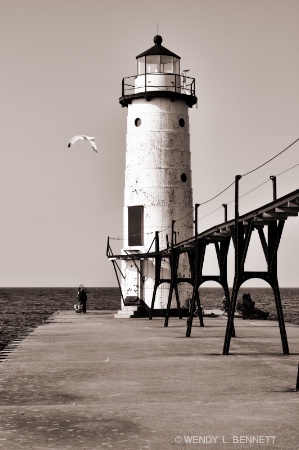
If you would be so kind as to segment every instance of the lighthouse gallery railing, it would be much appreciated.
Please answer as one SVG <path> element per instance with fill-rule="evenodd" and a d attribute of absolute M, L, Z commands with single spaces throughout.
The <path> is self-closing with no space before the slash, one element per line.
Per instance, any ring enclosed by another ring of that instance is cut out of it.
<path fill-rule="evenodd" d="M 195 79 L 185 76 L 175 74 L 159 73 L 147 73 L 149 74 L 136 75 L 123 78 L 122 83 L 122 96 L 125 96 L 143 92 L 163 91 L 167 91 L 194 96 L 195 96 Z"/>

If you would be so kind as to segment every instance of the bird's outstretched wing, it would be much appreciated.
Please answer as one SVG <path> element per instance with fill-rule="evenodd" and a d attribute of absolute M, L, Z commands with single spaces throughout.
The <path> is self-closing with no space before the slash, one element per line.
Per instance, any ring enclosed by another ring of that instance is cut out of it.
<path fill-rule="evenodd" d="M 89 142 L 95 152 L 97 152 L 97 147 L 94 140 L 92 139 L 90 139 Z"/>
<path fill-rule="evenodd" d="M 97 152 L 97 148 L 95 143 L 94 141 L 94 137 L 90 137 L 86 135 L 76 135 L 78 136 L 74 136 L 70 141 L 68 145 L 68 149 L 69 148 L 78 140 L 88 140 L 90 143 L 93 149 Z"/>
<path fill-rule="evenodd" d="M 72 138 L 69 143 L 68 146 L 69 147 L 70 147 L 78 140 L 84 140 L 84 136 L 83 135 L 80 135 L 76 136 L 72 137 Z"/>

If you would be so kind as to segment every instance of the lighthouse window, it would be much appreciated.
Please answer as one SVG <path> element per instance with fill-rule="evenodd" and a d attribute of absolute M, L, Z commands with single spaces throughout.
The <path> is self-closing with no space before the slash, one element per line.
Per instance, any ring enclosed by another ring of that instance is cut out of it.
<path fill-rule="evenodd" d="M 179 74 L 180 72 L 180 60 L 178 58 L 174 57 L 173 66 L 173 71 L 175 74 Z"/>
<path fill-rule="evenodd" d="M 161 55 L 161 72 L 166 73 L 173 73 L 173 57 L 171 56 Z"/>
<path fill-rule="evenodd" d="M 187 176 L 184 172 L 182 175 L 181 173 L 181 180 L 182 182 L 186 182 L 187 180 Z"/>
<path fill-rule="evenodd" d="M 141 125 L 141 119 L 140 118 L 136 118 L 135 121 L 135 126 L 138 127 Z"/>
<path fill-rule="evenodd" d="M 138 59 L 138 75 L 146 73 L 167 73 L 180 74 L 180 62 L 178 58 L 168 55 L 147 55 L 146 58 L 142 57 Z"/>
<path fill-rule="evenodd" d="M 145 57 L 142 57 L 138 59 L 138 75 L 145 74 Z"/>
<path fill-rule="evenodd" d="M 182 118 L 180 118 L 179 121 L 179 125 L 182 127 L 184 127 L 185 123 L 185 120 Z"/>
<path fill-rule="evenodd" d="M 160 59 L 160 55 L 151 55 L 146 57 L 146 73 L 161 73 L 161 66 Z"/>
<path fill-rule="evenodd" d="M 144 206 L 129 206 L 128 209 L 128 246 L 138 246 L 143 245 L 143 226 Z"/>

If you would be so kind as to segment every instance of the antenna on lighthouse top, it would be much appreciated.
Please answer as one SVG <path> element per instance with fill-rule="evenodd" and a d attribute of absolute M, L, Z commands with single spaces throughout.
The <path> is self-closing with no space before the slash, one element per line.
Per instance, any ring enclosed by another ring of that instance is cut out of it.
<path fill-rule="evenodd" d="M 157 24 L 157 36 L 159 34 L 158 31 L 158 21 Z"/>

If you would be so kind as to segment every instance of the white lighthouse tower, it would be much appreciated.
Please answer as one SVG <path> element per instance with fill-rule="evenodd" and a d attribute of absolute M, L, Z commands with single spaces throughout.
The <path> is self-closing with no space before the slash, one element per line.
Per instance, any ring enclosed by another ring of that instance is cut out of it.
<path fill-rule="evenodd" d="M 158 35 L 154 37 L 154 46 L 137 56 L 137 74 L 123 79 L 121 105 L 128 108 L 127 125 L 125 184 L 123 220 L 124 224 L 123 235 L 124 241 L 122 254 L 127 255 L 148 252 L 155 237 L 155 232 L 159 231 L 159 243 L 160 249 L 166 248 L 173 236 L 171 232 L 173 220 L 176 239 L 180 241 L 191 237 L 194 229 L 189 124 L 188 109 L 198 102 L 195 93 L 195 80 L 186 76 L 186 71 L 180 72 L 180 57 L 162 46 L 162 37 Z M 151 303 L 155 279 L 155 259 L 146 258 L 142 260 L 133 260 L 127 259 L 122 261 L 122 272 L 124 276 L 122 284 L 123 300 L 134 297 L 143 300 L 149 307 Z M 155 309 L 166 309 L 170 283 L 164 283 L 157 289 Z M 192 288 L 185 283 L 179 286 L 180 301 L 182 306 L 186 305 Z M 183 258 L 179 260 L 179 277 L 189 277 L 188 266 Z M 162 262 L 162 278 L 170 279 L 170 267 L 167 261 Z"/>

